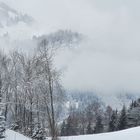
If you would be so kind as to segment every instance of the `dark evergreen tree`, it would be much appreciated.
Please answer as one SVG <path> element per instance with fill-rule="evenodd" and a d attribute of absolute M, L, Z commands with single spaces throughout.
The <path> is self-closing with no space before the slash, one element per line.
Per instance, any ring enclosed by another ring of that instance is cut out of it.
<path fill-rule="evenodd" d="M 94 131 L 93 130 L 91 126 L 91 123 L 89 121 L 87 128 L 87 132 L 85 133 L 89 134 L 93 134 Z"/>
<path fill-rule="evenodd" d="M 67 120 L 66 129 L 66 136 L 70 136 L 78 134 L 77 133 L 77 128 L 75 127 L 77 127 L 75 123 L 74 122 L 74 118 L 71 116 L 69 116 Z"/>
<path fill-rule="evenodd" d="M 139 103 L 137 101 L 133 101 L 133 99 L 130 105 L 130 109 L 132 109 L 139 106 Z"/>
<path fill-rule="evenodd" d="M 134 107 L 128 110 L 127 115 L 127 128 L 136 127 L 136 126 L 140 126 L 140 106 L 136 106 L 138 107 Z"/>
<path fill-rule="evenodd" d="M 61 136 L 67 136 L 66 128 L 66 124 L 64 120 L 61 127 Z"/>
<path fill-rule="evenodd" d="M 130 109 L 132 109 L 134 106 L 134 102 L 133 99 L 130 105 Z"/>
<path fill-rule="evenodd" d="M 102 122 L 102 118 L 99 114 L 96 119 L 96 123 L 94 131 L 94 133 L 102 133 L 103 131 L 103 127 L 104 129 Z"/>
<path fill-rule="evenodd" d="M 118 123 L 118 130 L 121 130 L 126 129 L 127 125 L 127 118 L 126 109 L 125 105 L 124 105 L 121 111 L 121 112 Z"/>
<path fill-rule="evenodd" d="M 134 100 L 133 107 L 138 107 L 139 105 L 136 100 L 135 102 Z"/>
<path fill-rule="evenodd" d="M 113 111 L 109 124 L 109 132 L 116 131 L 117 127 L 117 112 L 115 111 Z"/>

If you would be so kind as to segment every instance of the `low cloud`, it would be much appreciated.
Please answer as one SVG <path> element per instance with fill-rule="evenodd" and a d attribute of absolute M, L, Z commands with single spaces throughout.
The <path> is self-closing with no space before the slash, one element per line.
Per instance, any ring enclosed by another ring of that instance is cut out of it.
<path fill-rule="evenodd" d="M 139 39 L 140 33 L 140 11 L 138 6 L 140 3 L 138 0 L 133 1 L 129 0 L 119 1 L 105 0 L 107 1 L 99 0 L 62 0 L 58 1 L 54 0 L 23 0 L 6 0 L 5 2 L 10 4 L 11 6 L 19 11 L 25 12 L 33 17 L 37 21 L 37 25 L 31 29 L 32 34 L 47 34 L 53 31 L 60 29 L 68 29 L 79 32 L 85 35 L 85 39 L 80 45 L 73 49 L 69 50 L 61 50 L 59 56 L 57 56 L 56 65 L 59 69 L 63 69 L 64 71 L 62 82 L 67 89 L 94 90 L 107 94 L 110 93 L 124 92 L 139 93 L 140 91 L 140 86 L 139 82 L 140 76 L 140 43 Z"/>

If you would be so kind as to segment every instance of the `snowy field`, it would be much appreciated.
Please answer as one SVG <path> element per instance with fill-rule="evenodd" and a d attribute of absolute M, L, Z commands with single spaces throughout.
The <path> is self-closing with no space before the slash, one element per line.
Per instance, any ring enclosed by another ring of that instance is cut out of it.
<path fill-rule="evenodd" d="M 24 136 L 23 135 L 18 133 L 11 130 L 7 130 L 6 133 L 6 138 L 2 140 L 32 140 Z"/>
<path fill-rule="evenodd" d="M 92 135 L 78 136 L 68 137 L 64 137 L 60 139 L 63 140 L 126 140 L 124 139 L 129 140 L 139 140 L 140 138 L 140 127 L 138 127 L 130 129 L 117 132 L 109 133 L 100 134 Z M 22 135 L 17 133 L 10 130 L 7 130 L 6 134 L 7 136 L 8 137 L 4 140 L 32 140 Z"/>

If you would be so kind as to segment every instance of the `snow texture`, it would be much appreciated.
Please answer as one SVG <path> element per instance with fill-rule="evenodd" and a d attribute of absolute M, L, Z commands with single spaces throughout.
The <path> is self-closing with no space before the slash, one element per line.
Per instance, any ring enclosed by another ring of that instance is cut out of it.
<path fill-rule="evenodd" d="M 131 140 L 139 140 L 140 128 L 140 127 L 135 127 L 137 128 L 134 128 L 126 130 L 115 132 L 107 133 L 99 134 L 91 135 L 79 136 L 71 137 L 67 138 L 69 137 L 62 138 L 62 140 L 126 140 L 124 139 Z"/>
<path fill-rule="evenodd" d="M 140 134 L 140 127 L 135 127 L 137 128 L 133 128 L 121 131 L 109 133 L 98 134 L 92 135 L 76 136 L 66 137 L 62 137 L 61 140 L 125 140 L 123 139 L 132 140 L 139 140 Z M 31 139 L 26 137 L 21 134 L 18 133 L 11 130 L 7 130 L 6 135 L 8 137 L 4 140 L 31 140 Z"/>
<path fill-rule="evenodd" d="M 7 130 L 6 133 L 6 138 L 2 140 L 31 140 L 31 139 L 26 137 L 21 134 L 18 133 L 11 130 Z"/>

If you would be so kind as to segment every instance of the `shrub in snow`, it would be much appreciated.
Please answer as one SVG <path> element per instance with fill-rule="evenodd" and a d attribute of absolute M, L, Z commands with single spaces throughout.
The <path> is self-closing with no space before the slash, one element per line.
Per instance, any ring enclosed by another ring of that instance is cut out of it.
<path fill-rule="evenodd" d="M 44 129 L 39 126 L 37 127 L 36 127 L 32 136 L 33 139 L 38 140 L 45 140 Z"/>

